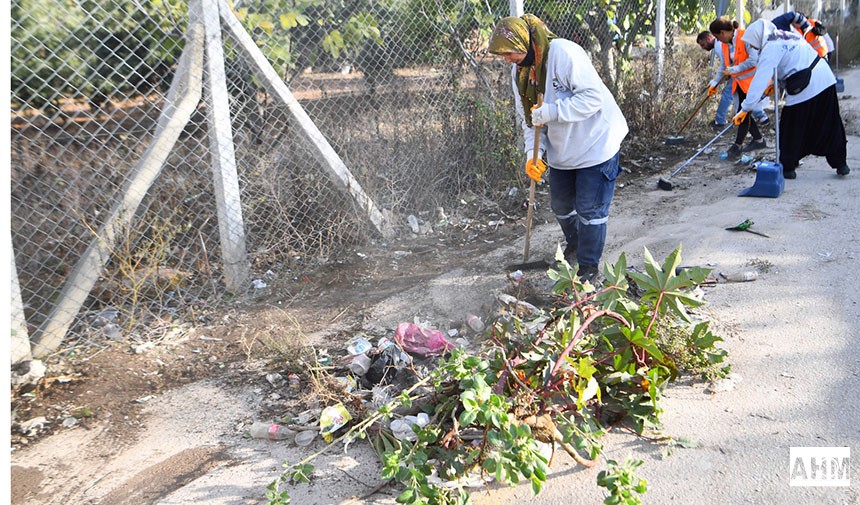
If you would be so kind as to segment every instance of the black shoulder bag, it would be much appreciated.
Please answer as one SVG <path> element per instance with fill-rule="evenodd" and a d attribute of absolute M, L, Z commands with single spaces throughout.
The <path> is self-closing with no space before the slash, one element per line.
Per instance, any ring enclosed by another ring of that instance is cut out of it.
<path fill-rule="evenodd" d="M 790 95 L 795 95 L 803 91 L 809 84 L 814 66 L 816 65 L 821 58 L 820 56 L 816 56 L 812 63 L 806 68 L 798 71 L 785 78 L 785 86 L 786 92 Z"/>

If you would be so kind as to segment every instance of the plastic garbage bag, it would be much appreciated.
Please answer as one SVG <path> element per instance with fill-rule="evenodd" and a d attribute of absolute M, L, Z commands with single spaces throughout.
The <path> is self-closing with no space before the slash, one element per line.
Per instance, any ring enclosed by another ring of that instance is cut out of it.
<path fill-rule="evenodd" d="M 442 332 L 438 330 L 423 328 L 414 323 L 400 323 L 397 328 L 395 334 L 395 338 L 399 346 L 408 353 L 425 357 L 442 355 L 455 347 L 455 345 L 445 338 Z"/>

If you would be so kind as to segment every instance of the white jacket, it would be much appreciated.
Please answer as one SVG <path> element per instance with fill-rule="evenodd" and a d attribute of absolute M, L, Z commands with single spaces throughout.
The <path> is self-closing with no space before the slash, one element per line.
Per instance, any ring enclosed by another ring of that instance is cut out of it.
<path fill-rule="evenodd" d="M 580 46 L 566 39 L 554 39 L 550 44 L 547 59 L 547 84 L 543 102 L 552 107 L 552 116 L 558 119 L 549 122 L 541 128 L 541 151 L 546 151 L 548 164 L 551 168 L 566 170 L 592 167 L 610 159 L 619 151 L 621 143 L 628 132 L 628 126 L 612 94 L 601 80 L 588 55 Z M 534 144 L 534 130 L 526 125 L 515 79 L 513 85 L 516 106 L 524 131 L 526 155 L 530 157 Z M 516 75 L 515 65 L 512 75 Z"/>
<path fill-rule="evenodd" d="M 754 109 L 774 73 L 774 68 L 777 69 L 780 85 L 784 85 L 784 79 L 792 74 L 809 66 L 818 54 L 805 40 L 793 34 L 786 35 L 780 30 L 776 30 L 773 39 L 769 39 L 760 53 L 756 72 L 750 86 L 748 96 L 742 105 L 742 110 L 749 111 Z M 815 66 L 808 86 L 801 92 L 795 95 L 785 94 L 785 106 L 791 106 L 809 100 L 837 82 L 826 60 L 822 59 Z"/>

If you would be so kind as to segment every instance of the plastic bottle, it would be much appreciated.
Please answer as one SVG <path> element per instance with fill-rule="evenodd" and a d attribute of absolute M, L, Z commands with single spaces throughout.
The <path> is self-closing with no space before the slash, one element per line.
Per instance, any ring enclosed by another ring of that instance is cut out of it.
<path fill-rule="evenodd" d="M 467 316 L 467 323 L 470 328 L 476 332 L 480 332 L 484 330 L 484 324 L 478 316 L 471 314 Z"/>
<path fill-rule="evenodd" d="M 371 365 L 371 359 L 365 352 L 360 354 L 356 355 L 348 365 L 348 367 L 354 374 L 359 375 L 365 375 L 368 371 Z"/>
<path fill-rule="evenodd" d="M 723 151 L 719 153 L 719 159 L 724 161 L 728 159 L 728 153 L 727 151 Z"/>
<path fill-rule="evenodd" d="M 756 280 L 758 276 L 757 272 L 753 270 L 749 271 L 741 271 L 723 275 L 728 282 L 747 282 Z"/>
<path fill-rule="evenodd" d="M 273 440 L 283 440 L 295 437 L 295 432 L 282 425 L 274 423 L 262 422 L 254 422 L 250 429 L 250 433 L 253 438 Z"/>

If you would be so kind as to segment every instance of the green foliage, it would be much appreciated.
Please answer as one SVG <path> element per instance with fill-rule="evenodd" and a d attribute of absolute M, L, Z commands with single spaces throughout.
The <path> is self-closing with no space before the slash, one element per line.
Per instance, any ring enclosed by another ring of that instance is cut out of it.
<path fill-rule="evenodd" d="M 594 461 L 603 450 L 599 437 L 614 426 L 623 425 L 638 433 L 660 426 L 663 390 L 679 373 L 676 362 L 723 362 L 726 353 L 713 347 L 720 339 L 709 332 L 707 323 L 693 323 L 682 349 L 665 349 L 661 333 L 669 322 L 675 326 L 690 325 L 690 310 L 703 303 L 690 293 L 707 275 L 707 269 L 675 270 L 681 261 L 680 246 L 661 265 L 645 250 L 645 271 L 628 273 L 624 255 L 616 264 L 603 266 L 607 282 L 599 288 L 581 281 L 575 268 L 565 262 L 559 250 L 559 267 L 548 272 L 559 300 L 549 311 L 525 316 L 512 313 L 501 315 L 492 325 L 486 353 L 475 356 L 457 348 L 425 379 L 433 388 L 417 393 L 415 385 L 365 421 L 359 431 L 372 430 L 372 443 L 382 462 L 382 477 L 400 483 L 404 489 L 397 499 L 398 503 L 443 505 L 468 502 L 468 493 L 438 485 L 438 479 L 461 481 L 489 476 L 507 485 L 529 482 L 535 494 L 541 490 L 549 471 L 547 457 L 540 452 L 542 442 L 560 442 L 567 452 L 580 453 L 576 460 L 587 464 L 581 453 Z M 619 465 L 610 460 L 608 469 L 600 473 L 598 484 L 611 492 L 604 503 L 637 504 L 647 484 L 634 474 L 642 461 L 629 461 Z M 413 426 L 414 440 L 397 440 L 386 426 L 375 421 L 418 410 L 427 414 L 431 421 L 423 427 Z M 310 476 L 307 459 L 282 474 L 281 480 L 302 481 Z M 628 274 L 644 294 L 637 300 L 629 296 Z M 270 499 L 279 498 L 274 487 Z"/>
<path fill-rule="evenodd" d="M 105 97 L 119 94 L 146 93 L 169 82 L 170 68 L 178 56 L 184 28 L 184 3 L 175 6 L 164 0 L 138 2 L 134 0 L 88 1 L 66 3 L 55 0 L 13 0 L 11 8 L 13 22 L 11 42 L 13 102 L 26 102 L 38 107 L 54 103 L 60 98 L 87 96 Z"/>
<path fill-rule="evenodd" d="M 621 465 L 613 460 L 607 460 L 607 469 L 600 472 L 597 477 L 597 484 L 607 489 L 611 494 L 604 499 L 604 505 L 641 505 L 642 501 L 637 495 L 644 494 L 647 490 L 647 481 L 637 476 L 635 472 L 644 462 L 640 460 L 627 459 Z"/>

